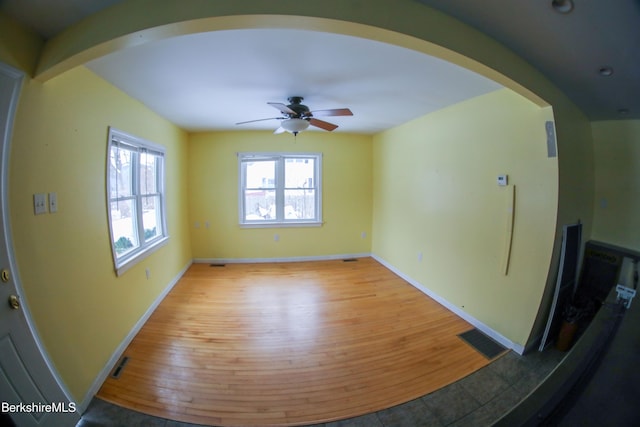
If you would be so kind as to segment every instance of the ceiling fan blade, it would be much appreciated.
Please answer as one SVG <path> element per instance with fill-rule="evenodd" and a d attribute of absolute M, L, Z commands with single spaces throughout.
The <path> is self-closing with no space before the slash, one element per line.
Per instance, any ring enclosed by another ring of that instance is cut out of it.
<path fill-rule="evenodd" d="M 350 109 L 346 108 L 339 108 L 341 109 L 337 109 L 319 110 L 313 111 L 310 113 L 314 116 L 352 116 L 353 114 Z"/>
<path fill-rule="evenodd" d="M 268 118 L 252 120 L 240 122 L 236 123 L 236 125 L 246 124 L 249 123 L 261 121 L 274 120 L 279 120 L 286 119 L 286 117 L 274 117 L 272 118 Z"/>
<path fill-rule="evenodd" d="M 274 132 L 274 134 L 280 134 L 286 132 L 286 130 L 282 127 L 277 128 Z"/>
<path fill-rule="evenodd" d="M 313 118 L 310 118 L 309 121 L 310 125 L 329 131 L 332 131 L 338 127 L 337 125 L 324 121 Z"/>
<path fill-rule="evenodd" d="M 298 114 L 293 110 L 288 107 L 289 106 L 284 105 L 286 104 L 271 102 L 266 103 L 276 108 L 284 114 Z"/>

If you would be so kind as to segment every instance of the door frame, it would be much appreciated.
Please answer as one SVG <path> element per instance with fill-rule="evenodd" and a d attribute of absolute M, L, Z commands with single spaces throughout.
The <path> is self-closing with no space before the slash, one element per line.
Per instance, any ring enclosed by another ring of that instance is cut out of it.
<path fill-rule="evenodd" d="M 9 163 L 13 130 L 13 126 L 22 87 L 25 79 L 25 73 L 5 63 L 0 61 L 0 72 L 14 81 L 6 117 L 0 117 L 0 121 L 6 121 L 5 131 L 0 136 L 0 218 L 0 243 L 6 250 L 11 276 L 11 281 L 21 302 L 20 310 L 30 336 L 25 338 L 32 340 L 39 354 L 29 354 L 22 360 L 29 369 L 29 362 L 33 360 L 42 360 L 53 381 L 39 378 L 32 378 L 38 387 L 46 384 L 47 389 L 56 388 L 55 393 L 66 398 L 67 403 L 74 401 L 71 395 L 61 379 L 50 358 L 41 340 L 27 304 L 23 289 L 15 256 L 10 217 L 9 202 Z M 82 409 L 76 406 L 78 420 Z"/>

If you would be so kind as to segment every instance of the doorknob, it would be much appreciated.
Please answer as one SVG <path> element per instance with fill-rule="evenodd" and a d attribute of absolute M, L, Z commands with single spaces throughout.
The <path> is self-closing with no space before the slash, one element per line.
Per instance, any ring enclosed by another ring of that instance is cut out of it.
<path fill-rule="evenodd" d="M 20 304 L 19 297 L 15 295 L 11 295 L 8 300 L 9 305 L 11 308 L 16 310 L 20 308 Z"/>

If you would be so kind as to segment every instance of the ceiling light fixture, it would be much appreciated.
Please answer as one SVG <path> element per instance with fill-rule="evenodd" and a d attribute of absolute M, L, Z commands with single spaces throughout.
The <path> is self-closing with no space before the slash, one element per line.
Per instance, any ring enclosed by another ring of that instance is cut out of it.
<path fill-rule="evenodd" d="M 553 0 L 552 2 L 552 6 L 555 11 L 559 13 L 566 14 L 570 13 L 573 9 L 574 5 L 572 0 Z"/>
<path fill-rule="evenodd" d="M 604 66 L 600 68 L 599 69 L 598 71 L 601 76 L 607 77 L 612 75 L 613 73 L 613 68 L 609 66 Z"/>
<path fill-rule="evenodd" d="M 291 133 L 295 136 L 300 132 L 306 130 L 309 126 L 309 122 L 306 120 L 298 118 L 292 118 L 284 120 L 280 124 L 282 128 Z"/>

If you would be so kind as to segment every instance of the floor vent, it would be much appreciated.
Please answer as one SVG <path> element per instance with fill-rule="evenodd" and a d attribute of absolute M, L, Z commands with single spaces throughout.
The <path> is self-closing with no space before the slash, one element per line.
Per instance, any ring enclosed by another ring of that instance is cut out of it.
<path fill-rule="evenodd" d="M 212 263 L 208 266 L 213 267 L 225 267 L 226 265 L 227 264 L 217 263 Z"/>
<path fill-rule="evenodd" d="M 490 360 L 505 352 L 507 349 L 475 328 L 471 330 L 457 335 L 485 357 Z"/>
<path fill-rule="evenodd" d="M 111 378 L 118 379 L 120 376 L 123 370 L 129 359 L 129 358 L 125 356 L 120 361 L 116 367 L 113 371 L 111 375 Z"/>
<path fill-rule="evenodd" d="M 343 262 L 357 262 L 357 259 L 355 258 L 346 258 L 348 259 L 343 259 Z"/>

